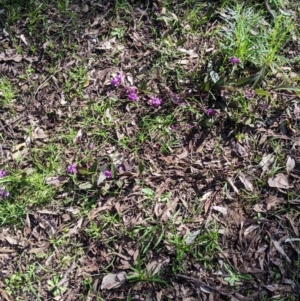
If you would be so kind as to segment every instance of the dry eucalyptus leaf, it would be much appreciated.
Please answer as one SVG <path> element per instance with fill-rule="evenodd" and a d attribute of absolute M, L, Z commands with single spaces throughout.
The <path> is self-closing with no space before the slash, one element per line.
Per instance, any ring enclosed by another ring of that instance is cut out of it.
<path fill-rule="evenodd" d="M 149 275 L 154 275 L 158 273 L 165 265 L 169 263 L 170 259 L 168 258 L 162 261 L 153 261 L 148 264 L 147 263 L 146 270 L 148 271 Z"/>
<path fill-rule="evenodd" d="M 288 156 L 286 164 L 286 169 L 288 174 L 294 169 L 295 165 L 295 159 L 290 156 Z"/>
<path fill-rule="evenodd" d="M 254 204 L 253 210 L 257 212 L 265 212 L 264 205 L 262 204 L 256 204 L 255 206 Z"/>
<path fill-rule="evenodd" d="M 43 139 L 47 138 L 47 136 L 44 132 L 42 128 L 37 127 L 33 132 L 31 136 L 32 140 L 39 139 Z"/>
<path fill-rule="evenodd" d="M 198 230 L 193 232 L 185 239 L 185 243 L 187 244 L 191 244 L 196 238 L 200 233 L 201 231 L 201 229 Z"/>
<path fill-rule="evenodd" d="M 283 189 L 287 189 L 292 187 L 293 186 L 289 186 L 288 179 L 289 178 L 285 175 L 281 173 L 280 173 L 273 177 L 268 179 L 268 183 L 270 187 L 280 188 Z"/>
<path fill-rule="evenodd" d="M 76 135 L 73 140 L 74 145 L 75 144 L 78 143 L 81 139 L 84 133 L 82 129 L 79 129 Z"/>
<path fill-rule="evenodd" d="M 280 206 L 279 205 L 285 202 L 283 198 L 279 198 L 275 196 L 271 196 L 266 199 L 266 205 L 267 203 L 266 209 L 269 210 L 267 211 L 276 209 Z"/>
<path fill-rule="evenodd" d="M 242 157 L 247 157 L 248 155 L 247 151 L 246 150 L 241 144 L 237 143 L 236 144 L 236 149 L 238 154 Z"/>
<path fill-rule="evenodd" d="M 291 263 L 291 261 L 289 257 L 287 255 L 284 250 L 281 246 L 278 241 L 277 241 L 271 237 L 271 240 L 274 246 L 279 253 L 290 263 Z"/>
<path fill-rule="evenodd" d="M 126 278 L 126 272 L 123 271 L 117 274 L 113 274 L 111 273 L 104 276 L 101 285 L 101 290 L 107 289 L 108 290 L 119 287 L 125 282 Z"/>
<path fill-rule="evenodd" d="M 269 169 L 270 165 L 274 162 L 275 158 L 275 156 L 271 154 L 267 154 L 269 155 L 264 155 L 262 159 L 258 165 L 260 166 L 258 167 L 262 167 L 263 173 L 263 174 Z"/>
<path fill-rule="evenodd" d="M 212 206 L 212 210 L 213 209 L 223 214 L 223 215 L 227 215 L 227 208 L 226 207 L 216 206 Z"/>
<path fill-rule="evenodd" d="M 46 180 L 46 184 L 51 185 L 55 186 L 53 187 L 58 187 L 67 182 L 68 181 L 68 177 L 66 176 L 56 176 L 52 177 L 48 177 Z"/>
<path fill-rule="evenodd" d="M 201 202 L 206 200 L 212 193 L 212 191 L 209 191 L 207 192 L 201 197 L 199 201 Z"/>
<path fill-rule="evenodd" d="M 246 190 L 247 190 L 251 192 L 255 191 L 254 190 L 254 188 L 252 184 L 249 179 L 244 173 L 240 172 L 239 177 L 240 181 L 244 184 Z"/>
<path fill-rule="evenodd" d="M 22 34 L 21 33 L 20 38 L 27 47 L 28 44 L 24 35 Z"/>

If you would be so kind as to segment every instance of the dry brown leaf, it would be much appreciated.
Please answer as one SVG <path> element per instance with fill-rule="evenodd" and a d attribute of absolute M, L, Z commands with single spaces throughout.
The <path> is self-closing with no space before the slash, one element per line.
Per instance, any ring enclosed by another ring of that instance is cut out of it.
<path fill-rule="evenodd" d="M 178 201 L 178 198 L 174 198 L 169 205 L 165 210 L 161 217 L 161 221 L 162 221 L 166 222 L 169 218 L 175 209 L 177 205 Z"/>
<path fill-rule="evenodd" d="M 0 248 L 0 255 L 2 253 L 7 254 L 5 253 L 9 254 L 12 253 L 16 253 L 16 250 L 8 248 L 7 248 L 3 247 L 5 248 Z"/>
<path fill-rule="evenodd" d="M 0 293 L 4 299 L 3 300 L 10 301 L 13 299 L 10 299 L 6 292 L 6 291 L 1 288 L 0 289 Z"/>
<path fill-rule="evenodd" d="M 250 178 L 243 173 L 241 171 L 239 174 L 239 178 L 244 185 L 246 190 L 251 191 L 249 192 L 253 192 L 254 190 L 254 188 L 252 184 L 249 179 Z"/>
<path fill-rule="evenodd" d="M 239 190 L 238 189 L 233 182 L 233 180 L 229 177 L 228 176 L 227 180 L 230 185 L 233 189 L 236 194 L 239 194 Z"/>
<path fill-rule="evenodd" d="M 254 211 L 259 212 L 265 212 L 264 205 L 262 204 L 255 204 L 253 208 Z"/>
<path fill-rule="evenodd" d="M 170 262 L 170 259 L 168 258 L 162 261 L 157 261 L 155 260 L 146 265 L 146 270 L 148 271 L 149 275 L 153 275 L 152 276 L 158 273 L 164 266 Z"/>
<path fill-rule="evenodd" d="M 19 244 L 17 240 L 11 236 L 6 233 L 4 237 L 7 242 L 12 245 L 17 245 Z"/>
<path fill-rule="evenodd" d="M 33 248 L 31 249 L 26 253 L 31 254 L 45 255 L 45 248 Z"/>
<path fill-rule="evenodd" d="M 0 53 L 0 61 L 10 61 L 21 62 L 23 57 L 20 55 L 16 55 L 8 57 L 6 57 L 4 53 Z"/>
<path fill-rule="evenodd" d="M 75 144 L 81 141 L 81 139 L 83 135 L 83 130 L 81 129 L 79 129 L 76 135 L 73 140 L 74 145 Z"/>
<path fill-rule="evenodd" d="M 212 193 L 212 191 L 209 191 L 205 193 L 199 200 L 201 202 L 206 200 Z"/>
<path fill-rule="evenodd" d="M 244 234 L 244 236 L 246 236 L 253 231 L 258 228 L 259 228 L 259 225 L 254 224 L 252 225 L 251 225 L 245 229 Z"/>
<path fill-rule="evenodd" d="M 57 176 L 53 177 L 50 177 L 46 179 L 46 184 L 51 185 L 55 186 L 53 187 L 58 187 L 67 182 L 68 181 L 68 177 L 66 176 Z"/>
<path fill-rule="evenodd" d="M 269 186 L 272 187 L 284 189 L 287 189 L 292 187 L 294 186 L 290 186 L 288 182 L 288 177 L 285 175 L 281 173 L 278 174 L 274 176 L 276 177 L 269 178 L 268 181 Z"/>
<path fill-rule="evenodd" d="M 266 199 L 267 206 L 266 209 L 269 210 L 273 209 L 273 210 L 277 208 L 279 204 L 280 204 L 285 202 L 283 198 L 279 198 L 275 196 L 270 196 L 270 197 Z"/>
<path fill-rule="evenodd" d="M 280 245 L 278 241 L 277 241 L 271 237 L 271 240 L 274 246 L 279 253 L 290 263 L 291 263 L 291 260 L 290 259 L 286 254 L 284 250 Z"/>
<path fill-rule="evenodd" d="M 105 290 L 105 289 L 109 290 L 111 289 L 120 287 L 125 281 L 126 279 L 126 272 L 123 271 L 117 274 L 113 274 L 111 273 L 104 276 L 101 285 L 101 290 Z"/>

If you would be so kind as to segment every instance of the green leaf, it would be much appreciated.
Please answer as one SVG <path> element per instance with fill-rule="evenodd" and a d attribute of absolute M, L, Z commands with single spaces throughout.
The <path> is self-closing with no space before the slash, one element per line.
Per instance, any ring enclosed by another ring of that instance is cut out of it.
<path fill-rule="evenodd" d="M 177 40 L 176 46 L 180 46 L 184 44 L 187 40 L 188 39 L 184 38 L 182 39 L 178 41 Z"/>
<path fill-rule="evenodd" d="M 245 125 L 251 125 L 252 121 L 251 117 L 249 118 L 245 121 Z"/>
<path fill-rule="evenodd" d="M 272 97 L 270 96 L 272 95 L 268 92 L 262 89 L 255 89 L 254 92 L 255 90 L 255 94 L 262 96 Z"/>
<path fill-rule="evenodd" d="M 277 87 L 273 90 L 282 90 L 293 91 L 300 92 L 300 87 L 297 87 L 289 86 L 282 85 Z"/>
<path fill-rule="evenodd" d="M 245 86 L 249 84 L 253 83 L 253 87 L 257 86 L 264 78 L 265 74 L 265 67 L 263 67 L 259 72 L 246 78 L 243 78 L 237 81 L 236 84 L 239 87 Z"/>
<path fill-rule="evenodd" d="M 77 168 L 79 174 L 82 175 L 87 175 L 92 173 L 87 169 L 85 168 Z"/>
<path fill-rule="evenodd" d="M 93 164 L 91 168 L 90 169 L 91 174 L 92 173 L 96 173 L 98 169 L 99 162 L 100 161 L 96 159 Z"/>
<path fill-rule="evenodd" d="M 114 164 L 111 164 L 111 167 L 112 177 L 115 178 L 117 174 L 117 172 L 116 168 Z"/>
<path fill-rule="evenodd" d="M 78 187 L 83 190 L 86 190 L 92 188 L 92 184 L 89 182 L 86 182 L 79 184 Z"/>
<path fill-rule="evenodd" d="M 144 169 L 144 165 L 140 162 L 139 161 L 138 168 L 138 173 L 141 174 L 143 173 Z"/>
<path fill-rule="evenodd" d="M 139 84 L 139 89 L 143 91 L 146 91 L 147 89 L 147 84 L 145 80 L 141 80 Z"/>
<path fill-rule="evenodd" d="M 249 77 L 243 78 L 237 81 L 236 84 L 239 87 L 245 86 L 252 83 L 252 82 L 256 82 L 261 76 L 261 75 L 262 74 L 259 73 L 255 74 Z"/>

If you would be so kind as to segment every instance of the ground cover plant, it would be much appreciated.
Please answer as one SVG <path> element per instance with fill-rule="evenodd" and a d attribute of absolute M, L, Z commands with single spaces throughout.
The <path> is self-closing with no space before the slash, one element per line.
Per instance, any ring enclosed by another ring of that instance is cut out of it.
<path fill-rule="evenodd" d="M 59 0 L 47 1 L 3 0 L 0 4 L 0 294 L 0 300 L 189 300 L 299 300 L 300 250 L 299 230 L 300 218 L 300 140 L 299 69 L 300 39 L 299 28 L 300 12 L 296 2 L 287 0 L 161 1 L 108 0 L 96 1 Z"/>

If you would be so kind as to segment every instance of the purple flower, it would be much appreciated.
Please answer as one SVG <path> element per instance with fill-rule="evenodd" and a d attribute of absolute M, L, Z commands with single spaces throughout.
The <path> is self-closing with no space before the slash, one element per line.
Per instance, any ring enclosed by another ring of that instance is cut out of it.
<path fill-rule="evenodd" d="M 94 147 L 94 143 L 90 143 L 88 146 L 88 147 L 91 151 Z"/>
<path fill-rule="evenodd" d="M 4 170 L 0 170 L 0 178 L 2 178 L 6 176 L 7 174 L 8 173 Z"/>
<path fill-rule="evenodd" d="M 159 98 L 155 97 L 151 97 L 150 101 L 149 102 L 150 106 L 155 107 L 155 108 L 160 106 L 162 104 L 162 100 Z"/>
<path fill-rule="evenodd" d="M 125 166 L 122 164 L 120 164 L 117 168 L 118 172 L 125 172 Z"/>
<path fill-rule="evenodd" d="M 264 110 L 268 110 L 269 108 L 269 104 L 265 103 L 264 103 L 260 105 L 261 109 Z"/>
<path fill-rule="evenodd" d="M 254 90 L 245 90 L 244 95 L 247 99 L 252 99 L 255 95 L 255 94 Z"/>
<path fill-rule="evenodd" d="M 76 163 L 74 163 L 72 164 L 67 167 L 67 174 L 76 174 L 78 173 L 77 168 L 77 167 Z"/>
<path fill-rule="evenodd" d="M 206 110 L 206 114 L 209 116 L 215 116 L 217 112 L 213 109 L 212 108 L 208 108 L 210 109 Z"/>
<path fill-rule="evenodd" d="M 175 125 L 171 125 L 170 128 L 171 131 L 176 131 L 176 126 Z"/>
<path fill-rule="evenodd" d="M 120 85 L 122 80 L 122 75 L 120 74 L 118 74 L 112 78 L 110 82 L 112 86 L 115 86 L 116 87 Z"/>
<path fill-rule="evenodd" d="M 0 197 L 3 199 L 7 198 L 7 196 L 8 198 L 10 194 L 8 194 L 10 193 L 3 189 L 0 189 Z"/>
<path fill-rule="evenodd" d="M 127 92 L 127 95 L 128 99 L 132 101 L 136 101 L 138 98 L 137 94 L 136 87 L 128 87 L 126 88 Z"/>
<path fill-rule="evenodd" d="M 229 60 L 231 62 L 229 63 L 235 64 L 239 64 L 240 62 L 240 60 L 236 57 L 235 56 L 233 57 Z"/>
<path fill-rule="evenodd" d="M 110 170 L 106 170 L 106 172 L 105 170 L 103 174 L 105 175 L 106 179 L 108 179 L 112 178 L 112 172 Z"/>

